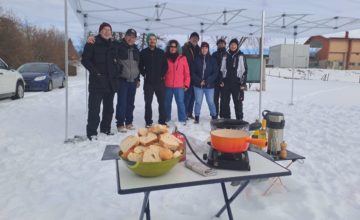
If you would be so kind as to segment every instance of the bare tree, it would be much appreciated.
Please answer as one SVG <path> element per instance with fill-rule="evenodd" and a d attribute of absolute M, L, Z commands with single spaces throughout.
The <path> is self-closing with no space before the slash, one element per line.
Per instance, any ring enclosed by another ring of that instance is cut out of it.
<path fill-rule="evenodd" d="M 0 57 L 6 60 L 12 67 L 16 68 L 27 62 L 50 62 L 58 64 L 60 68 L 64 69 L 65 65 L 64 56 L 64 33 L 60 32 L 54 27 L 47 29 L 43 29 L 29 25 L 27 21 L 22 22 L 16 17 L 10 13 L 3 14 L 0 9 Z M 79 60 L 79 56 L 74 47 L 71 40 L 69 40 L 69 60 Z"/>

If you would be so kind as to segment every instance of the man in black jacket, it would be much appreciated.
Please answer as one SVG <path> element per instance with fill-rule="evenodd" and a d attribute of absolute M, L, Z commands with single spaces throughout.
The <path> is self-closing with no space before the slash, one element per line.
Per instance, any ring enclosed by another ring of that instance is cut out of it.
<path fill-rule="evenodd" d="M 97 135 L 97 129 L 99 125 L 100 119 L 99 115 L 100 111 L 101 101 L 103 104 L 102 120 L 100 126 L 100 132 L 104 133 L 108 135 L 112 135 L 111 130 L 111 122 L 114 110 L 113 107 L 113 102 L 114 94 L 118 88 L 118 72 L 116 69 L 116 61 L 115 57 L 116 49 L 112 41 L 111 42 L 112 30 L 110 24 L 103 22 L 99 28 L 99 34 L 95 38 L 96 42 L 93 44 L 86 43 L 82 56 L 82 63 L 89 72 L 89 92 L 88 113 L 87 132 L 87 136 L 90 140 Z"/>
<path fill-rule="evenodd" d="M 244 99 L 244 89 L 246 88 L 247 72 L 247 65 L 246 60 L 243 53 L 239 50 L 239 43 L 237 39 L 232 39 L 229 44 L 229 50 L 226 57 L 224 57 L 220 69 L 222 74 L 221 77 L 221 82 L 220 86 L 223 87 L 221 92 L 220 117 L 223 118 L 230 118 L 230 98 L 231 94 L 234 103 L 236 119 L 243 119 L 243 105 L 242 103 Z"/>
<path fill-rule="evenodd" d="M 194 63 L 195 59 L 200 53 L 200 48 L 198 45 L 199 38 L 199 34 L 197 32 L 193 32 L 190 36 L 189 41 L 185 43 L 183 47 L 182 48 L 182 53 L 185 57 L 186 56 L 190 71 L 190 76 L 191 75 L 193 74 L 191 71 L 193 69 L 192 66 Z M 188 119 L 189 118 L 194 119 L 193 114 L 195 98 L 192 81 L 190 87 L 185 93 L 185 106 Z"/>
<path fill-rule="evenodd" d="M 157 39 L 156 35 L 152 33 L 147 34 L 146 42 L 148 43 L 148 47 L 140 52 L 140 61 L 139 65 L 140 73 L 144 78 L 144 85 L 145 113 L 145 117 L 146 127 L 150 127 L 153 123 L 152 116 L 152 103 L 154 92 L 156 96 L 159 106 L 158 108 L 159 112 L 159 117 L 158 124 L 165 124 L 166 117 L 165 110 L 165 92 L 164 77 L 168 67 L 167 60 L 165 56 L 164 51 L 156 47 Z"/>
<path fill-rule="evenodd" d="M 221 74 L 220 70 L 222 59 L 227 56 L 226 47 L 226 43 L 224 39 L 220 38 L 217 42 L 217 51 L 212 54 L 212 56 L 216 59 L 218 67 L 219 67 L 219 72 L 218 77 L 215 82 L 214 89 L 214 101 L 216 109 L 216 117 L 220 116 L 219 115 L 219 102 L 221 90 L 220 83 L 221 78 Z"/>

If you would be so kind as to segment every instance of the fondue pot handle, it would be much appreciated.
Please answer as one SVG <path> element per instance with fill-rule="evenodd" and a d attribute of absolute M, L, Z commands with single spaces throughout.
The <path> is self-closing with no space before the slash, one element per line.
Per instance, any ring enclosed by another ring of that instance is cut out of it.
<path fill-rule="evenodd" d="M 250 137 L 249 137 L 245 140 L 249 143 L 263 148 L 267 146 L 268 144 L 267 140 L 263 139 L 253 139 Z"/>

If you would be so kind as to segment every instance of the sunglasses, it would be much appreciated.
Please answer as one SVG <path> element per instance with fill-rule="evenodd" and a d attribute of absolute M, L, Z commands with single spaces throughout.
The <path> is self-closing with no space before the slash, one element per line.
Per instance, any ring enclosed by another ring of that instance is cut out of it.
<path fill-rule="evenodd" d="M 173 45 L 171 45 L 170 48 L 177 48 L 177 46 Z"/>

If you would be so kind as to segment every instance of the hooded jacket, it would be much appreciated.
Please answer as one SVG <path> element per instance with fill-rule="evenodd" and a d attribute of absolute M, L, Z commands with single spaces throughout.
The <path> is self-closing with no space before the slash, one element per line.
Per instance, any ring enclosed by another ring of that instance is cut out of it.
<path fill-rule="evenodd" d="M 191 79 L 192 83 L 195 87 L 204 88 L 214 88 L 215 84 L 216 81 L 219 75 L 219 70 L 216 61 L 217 60 L 208 54 L 206 55 L 200 55 L 196 58 L 192 67 L 191 75 Z M 201 81 L 202 81 L 205 80 L 205 86 L 201 87 Z"/>
<path fill-rule="evenodd" d="M 165 86 L 171 88 L 189 88 L 190 84 L 190 73 L 188 64 L 185 56 L 179 55 L 174 62 L 169 58 L 167 58 L 168 66 L 167 73 L 166 71 L 165 78 Z"/>

